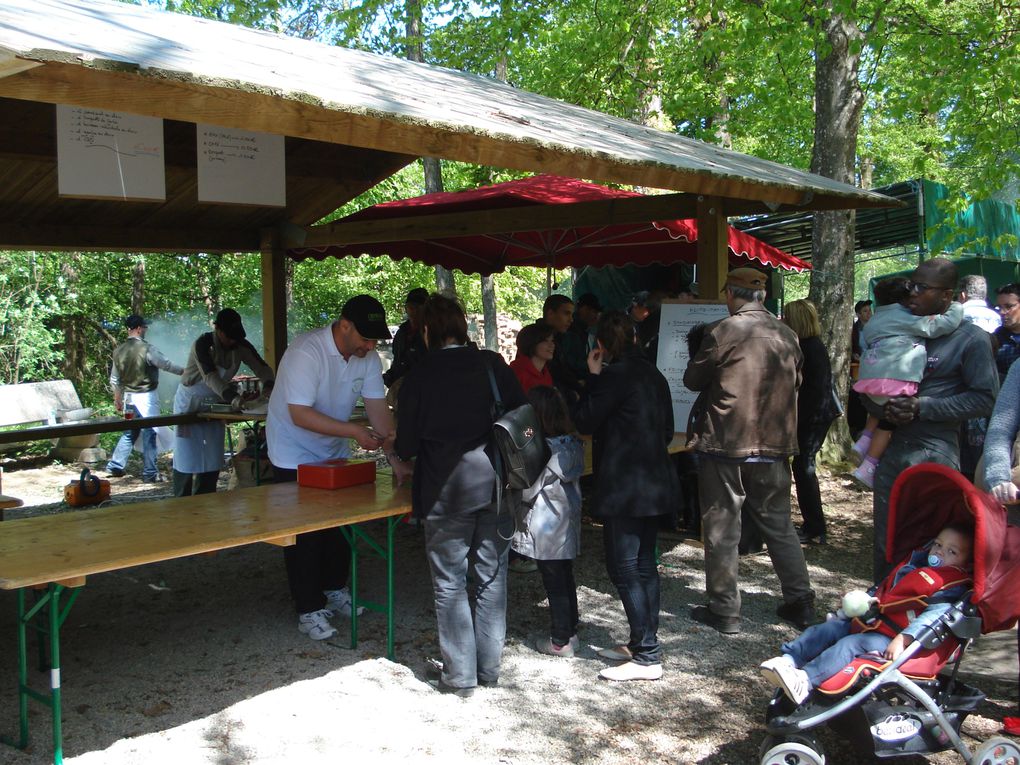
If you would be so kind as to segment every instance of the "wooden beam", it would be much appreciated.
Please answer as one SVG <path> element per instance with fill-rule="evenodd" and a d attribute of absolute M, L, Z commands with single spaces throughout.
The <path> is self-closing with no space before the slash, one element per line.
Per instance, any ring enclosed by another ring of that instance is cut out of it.
<path fill-rule="evenodd" d="M 686 194 L 665 194 L 566 204 L 538 205 L 423 216 L 411 216 L 370 221 L 354 221 L 346 223 L 332 223 L 309 228 L 305 242 L 306 246 L 348 245 L 388 241 L 400 241 L 536 230 L 546 230 L 570 227 L 611 225 L 693 217 L 697 210 L 696 198 Z"/>
<path fill-rule="evenodd" d="M 286 267 L 286 254 L 280 243 L 280 237 L 275 230 L 263 231 L 261 245 L 262 304 L 263 322 L 263 350 L 266 361 L 277 371 L 287 345 Z"/>
<path fill-rule="evenodd" d="M 0 249 L 14 249 L 27 248 L 45 250 L 96 250 L 150 252 L 254 252 L 259 250 L 258 231 L 217 229 L 213 231 L 145 228 L 129 229 L 107 226 L 70 226 L 52 225 L 34 226 L 0 223 Z"/>
<path fill-rule="evenodd" d="M 86 583 L 86 576 L 77 576 L 57 581 L 54 583 L 69 588 L 78 588 L 84 586 Z"/>
<path fill-rule="evenodd" d="M 42 66 L 41 62 L 27 60 L 19 58 L 11 51 L 4 49 L 0 49 L 0 78 L 7 77 L 25 71 Z"/>
<path fill-rule="evenodd" d="M 45 66 L 0 79 L 0 96 L 118 111 L 279 134 L 398 153 L 437 157 L 519 170 L 549 173 L 736 199 L 766 200 L 814 209 L 824 202 L 849 207 L 887 207 L 888 202 L 806 191 L 801 187 L 765 184 L 759 181 L 670 166 L 634 162 L 578 147 L 552 147 L 497 134 L 485 134 L 447 128 L 425 122 L 356 111 L 345 111 L 267 94 L 175 81 L 146 71 L 122 72 L 86 68 L 77 64 L 50 62 Z"/>
<path fill-rule="evenodd" d="M 700 297 L 710 300 L 716 299 L 724 287 L 728 268 L 728 226 L 722 200 L 716 197 L 706 197 L 699 199 L 697 206 L 697 223 L 698 227 L 697 250 L 697 279 Z"/>
<path fill-rule="evenodd" d="M 269 544 L 284 547 L 292 546 L 296 544 L 296 534 L 265 540 Z"/>

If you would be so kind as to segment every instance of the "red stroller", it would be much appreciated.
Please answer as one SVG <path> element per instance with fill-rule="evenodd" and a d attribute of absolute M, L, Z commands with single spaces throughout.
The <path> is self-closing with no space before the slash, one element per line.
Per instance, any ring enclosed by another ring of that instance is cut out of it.
<path fill-rule="evenodd" d="M 893 663 L 874 656 L 859 657 L 819 687 L 798 707 L 781 690 L 773 697 L 766 714 L 767 736 L 760 749 L 760 765 L 825 765 L 825 756 L 812 730 L 826 724 L 861 751 L 873 751 L 878 758 L 933 753 L 955 748 L 969 765 L 1020 765 L 1020 744 L 1003 737 L 990 738 L 972 753 L 958 734 L 963 720 L 984 700 L 984 693 L 957 680 L 957 673 L 969 642 L 980 635 L 1012 627 L 1020 615 L 1020 574 L 1013 570 L 1020 557 L 1020 528 L 1007 526 L 1005 509 L 988 494 L 978 490 L 958 472 L 940 465 L 925 463 L 906 469 L 898 478 L 891 491 L 887 546 L 887 561 L 898 562 L 932 538 L 945 524 L 972 520 L 975 524 L 973 590 L 916 639 Z"/>

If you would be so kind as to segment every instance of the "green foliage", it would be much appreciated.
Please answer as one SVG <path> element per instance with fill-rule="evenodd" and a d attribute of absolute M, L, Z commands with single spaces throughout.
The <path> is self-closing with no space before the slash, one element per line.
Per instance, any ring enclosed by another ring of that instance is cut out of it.
<path fill-rule="evenodd" d="M 0 253 L 2 268 L 0 272 L 0 381 L 11 384 L 49 378 L 58 367 L 61 355 L 58 349 L 60 334 L 55 328 L 53 320 L 59 310 L 59 303 L 51 285 L 61 286 L 46 267 L 48 256 L 34 253 Z"/>

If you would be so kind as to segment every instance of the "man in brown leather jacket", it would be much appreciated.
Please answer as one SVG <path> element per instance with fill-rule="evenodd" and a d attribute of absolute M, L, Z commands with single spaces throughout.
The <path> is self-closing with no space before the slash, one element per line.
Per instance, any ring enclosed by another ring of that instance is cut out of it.
<path fill-rule="evenodd" d="M 802 551 L 791 517 L 791 476 L 788 458 L 797 451 L 796 406 L 802 360 L 797 335 L 763 307 L 768 277 L 752 268 L 738 268 L 728 274 L 724 292 L 730 316 L 708 327 L 699 351 L 685 370 L 684 383 L 691 390 L 703 392 L 705 407 L 695 447 L 700 459 L 699 492 L 705 550 L 707 605 L 693 608 L 690 617 L 727 635 L 740 632 L 740 595 L 737 582 L 741 511 L 745 504 L 766 543 L 783 592 L 784 604 L 777 609 L 777 615 L 802 629 L 814 620 L 814 599 Z"/>

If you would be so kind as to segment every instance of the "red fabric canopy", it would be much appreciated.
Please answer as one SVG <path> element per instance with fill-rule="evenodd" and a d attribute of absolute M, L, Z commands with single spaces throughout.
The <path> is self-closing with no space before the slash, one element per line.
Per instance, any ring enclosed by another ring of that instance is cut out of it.
<path fill-rule="evenodd" d="M 386 255 L 398 260 L 406 258 L 469 273 L 492 274 L 513 265 L 565 267 L 667 264 L 677 262 L 696 263 L 697 222 L 691 219 L 617 225 L 576 227 L 563 229 L 406 240 L 376 243 L 294 248 L 288 254 L 296 260 L 331 256 Z M 368 221 L 540 205 L 566 204 L 642 196 L 636 192 L 625 191 L 553 175 L 538 176 L 459 192 L 443 192 L 374 205 L 337 222 Z M 770 267 L 800 272 L 811 268 L 809 264 L 730 226 L 728 246 L 732 265 L 748 265 L 752 260 Z"/>

